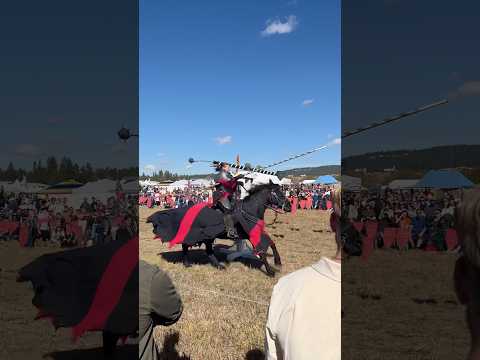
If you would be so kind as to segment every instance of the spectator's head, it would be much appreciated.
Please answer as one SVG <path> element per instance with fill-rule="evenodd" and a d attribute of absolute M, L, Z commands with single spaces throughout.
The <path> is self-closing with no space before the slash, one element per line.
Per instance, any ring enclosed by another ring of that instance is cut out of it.
<path fill-rule="evenodd" d="M 455 269 L 455 286 L 458 298 L 462 304 L 466 306 L 466 310 L 467 320 L 472 339 L 470 360 L 480 359 L 480 190 L 470 190 L 464 197 L 461 204 L 456 211 L 456 226 L 462 248 L 462 255 L 457 261 Z"/>

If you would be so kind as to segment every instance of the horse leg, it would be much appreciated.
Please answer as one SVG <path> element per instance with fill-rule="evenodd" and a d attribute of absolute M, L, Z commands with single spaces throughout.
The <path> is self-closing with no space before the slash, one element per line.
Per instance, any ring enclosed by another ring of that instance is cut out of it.
<path fill-rule="evenodd" d="M 225 266 L 219 262 L 214 253 L 213 248 L 213 240 L 207 240 L 206 242 L 205 240 L 206 251 L 210 262 L 212 266 L 218 269 L 224 270 L 225 268 Z"/>
<path fill-rule="evenodd" d="M 274 262 L 276 266 L 282 266 L 282 264 L 281 260 L 280 255 L 276 247 L 276 245 L 272 239 L 270 238 L 269 237 L 270 246 L 272 250 L 274 258 Z"/>
<path fill-rule="evenodd" d="M 183 265 L 188 268 L 192 266 L 191 262 L 189 261 L 188 254 L 188 249 L 189 249 L 188 245 L 184 244 L 182 244 L 182 257 Z"/>
<path fill-rule="evenodd" d="M 266 272 L 269 277 L 275 277 L 275 269 L 268 263 L 267 259 L 266 252 L 259 255 L 260 259 L 260 260 L 265 267 Z"/>
<path fill-rule="evenodd" d="M 103 342 L 103 346 L 104 358 L 108 360 L 113 360 L 115 357 L 116 345 L 119 338 L 119 336 L 110 332 L 106 331 L 102 331 Z"/>

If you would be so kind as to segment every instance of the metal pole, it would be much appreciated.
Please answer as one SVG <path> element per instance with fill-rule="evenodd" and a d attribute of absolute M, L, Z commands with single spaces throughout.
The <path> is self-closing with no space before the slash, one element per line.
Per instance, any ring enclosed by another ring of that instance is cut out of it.
<path fill-rule="evenodd" d="M 438 106 L 443 105 L 448 103 L 448 100 L 445 99 L 440 101 L 427 105 L 421 107 L 414 110 L 397 115 L 378 122 L 375 122 L 365 127 L 354 130 L 344 132 L 341 138 L 344 139 L 349 137 L 380 126 L 396 121 L 405 117 L 411 116 L 431 109 Z"/>

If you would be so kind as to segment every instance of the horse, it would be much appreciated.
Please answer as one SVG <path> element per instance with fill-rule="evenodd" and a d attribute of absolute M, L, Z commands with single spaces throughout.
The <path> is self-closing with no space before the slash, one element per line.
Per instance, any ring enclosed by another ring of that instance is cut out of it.
<path fill-rule="evenodd" d="M 265 268 L 267 275 L 271 277 L 275 276 L 275 269 L 267 262 L 267 251 L 269 247 L 272 249 L 275 266 L 282 266 L 281 259 L 275 244 L 271 238 L 263 231 L 264 218 L 267 207 L 276 211 L 281 210 L 287 212 L 291 211 L 290 203 L 281 190 L 281 186 L 270 181 L 266 184 L 260 185 L 251 190 L 249 195 L 236 203 L 234 214 L 236 222 L 236 229 L 240 239 L 248 238 L 254 247 L 257 256 Z M 214 239 L 228 239 L 223 219 L 224 215 L 221 211 L 210 207 L 204 207 L 198 214 L 191 226 L 189 238 L 182 242 L 182 260 L 185 267 L 192 266 L 188 257 L 188 251 L 190 247 L 205 244 L 208 257 L 211 265 L 219 269 L 226 269 L 215 256 L 213 249 Z M 171 209 L 173 210 L 160 211 L 153 214 L 147 219 L 147 223 L 153 223 L 153 232 L 165 242 L 170 241 L 175 233 L 172 229 L 179 229 L 183 217 L 188 209 Z M 252 236 L 256 236 L 256 240 L 252 240 Z"/>

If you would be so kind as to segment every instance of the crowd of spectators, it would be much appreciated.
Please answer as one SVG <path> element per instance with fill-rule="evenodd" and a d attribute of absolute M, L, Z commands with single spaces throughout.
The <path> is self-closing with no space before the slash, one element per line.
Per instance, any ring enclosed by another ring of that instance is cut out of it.
<path fill-rule="evenodd" d="M 448 246 L 446 242 L 448 229 L 454 229 L 454 221 L 455 209 L 460 203 L 461 194 L 459 190 L 442 190 L 436 191 L 420 189 L 394 190 L 388 188 L 381 191 L 367 192 L 345 192 L 342 204 L 342 212 L 350 222 L 354 223 L 358 229 L 365 231 L 364 227 L 358 225 L 368 223 L 378 223 L 378 235 L 374 240 L 377 247 L 383 247 L 384 228 L 390 228 L 407 230 L 408 234 L 407 243 L 408 248 L 435 248 L 439 250 L 447 250 Z"/>
<path fill-rule="evenodd" d="M 183 189 L 179 189 L 167 190 L 167 189 L 155 186 L 147 186 L 142 189 L 139 196 L 139 205 L 146 206 L 150 208 L 157 207 L 161 209 L 179 208 L 184 207 L 201 202 L 212 201 L 212 189 L 204 187 L 190 187 Z"/>
<path fill-rule="evenodd" d="M 72 207 L 66 197 L 60 197 L 22 193 L 8 193 L 0 189 L 0 238 L 7 241 L 12 240 L 18 240 L 23 247 L 33 247 L 37 244 L 48 245 L 57 245 L 63 247 L 86 246 L 103 243 L 122 238 L 130 238 L 132 234 L 137 233 L 138 221 L 138 214 L 137 197 L 128 196 L 120 192 L 103 202 L 93 197 L 89 199 L 85 198 L 79 207 Z"/>
<path fill-rule="evenodd" d="M 188 187 L 181 189 L 168 190 L 165 188 L 154 186 L 146 186 L 141 191 L 139 197 L 139 204 L 150 208 L 157 207 L 161 209 L 178 208 L 184 207 L 201 202 L 213 202 L 213 188 L 203 187 Z M 306 185 L 304 184 L 296 184 L 294 185 L 282 185 L 285 195 L 295 204 L 297 209 L 309 209 L 326 210 L 330 207 L 331 193 L 333 187 L 313 184 Z"/>

